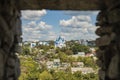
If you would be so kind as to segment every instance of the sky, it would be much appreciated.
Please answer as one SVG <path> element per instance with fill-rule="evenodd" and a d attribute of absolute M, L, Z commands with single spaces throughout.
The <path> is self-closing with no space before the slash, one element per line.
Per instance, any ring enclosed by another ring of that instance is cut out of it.
<path fill-rule="evenodd" d="M 41 41 L 45 40 L 46 41 L 50 40 L 54 40 L 58 37 L 60 36 L 64 38 L 66 40 L 78 40 L 82 39 L 89 40 L 95 40 L 97 37 L 97 35 L 95 35 L 95 31 L 97 27 L 95 25 L 96 20 L 96 16 L 98 13 L 98 11 L 62 11 L 48 10 L 42 9 L 44 10 L 29 10 L 21 11 L 22 13 L 22 18 L 21 16 L 22 22 L 22 28 L 23 36 L 22 34 L 23 40 L 24 41 Z"/>

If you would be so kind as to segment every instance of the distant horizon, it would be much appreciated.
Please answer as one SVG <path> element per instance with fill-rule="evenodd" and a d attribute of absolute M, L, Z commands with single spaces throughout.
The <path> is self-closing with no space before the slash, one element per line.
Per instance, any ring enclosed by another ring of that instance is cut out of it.
<path fill-rule="evenodd" d="M 23 41 L 42 41 L 55 40 L 59 35 L 63 37 L 64 38 L 68 41 L 73 40 L 77 40 L 81 39 L 88 40 L 95 40 L 97 38 L 97 34 L 96 36 L 95 31 L 97 27 L 95 25 L 96 20 L 96 16 L 98 13 L 98 11 L 57 11 L 51 10 L 53 11 L 42 9 L 44 10 L 30 10 L 22 11 L 22 18 L 21 16 L 22 22 L 22 29 L 23 33 L 22 38 L 23 36 Z"/>
<path fill-rule="evenodd" d="M 36 41 L 38 40 L 34 41 L 21 41 L 24 42 L 34 42 L 45 41 L 55 41 L 57 39 L 53 40 L 40 40 Z M 88 41 L 96 41 L 94 40 L 90 40 L 90 38 Z M 72 41 L 72 40 L 64 40 L 67 41 Z M 84 40 L 85 39 L 78 39 L 80 40 Z M 73 41 L 77 41 L 78 40 L 74 40 Z M 88 40 L 85 40 L 86 41 Z"/>

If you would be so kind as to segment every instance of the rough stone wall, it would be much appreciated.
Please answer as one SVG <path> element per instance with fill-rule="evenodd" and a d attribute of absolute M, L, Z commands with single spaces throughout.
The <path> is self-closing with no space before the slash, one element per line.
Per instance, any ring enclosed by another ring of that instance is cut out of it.
<path fill-rule="evenodd" d="M 103 2 L 100 4 L 105 6 L 99 8 L 101 10 L 97 17 L 97 21 L 96 25 L 101 27 L 99 27 L 96 31 L 96 34 L 100 36 L 101 37 L 96 40 L 96 45 L 99 46 L 99 50 L 97 51 L 97 55 L 98 59 L 97 63 L 100 67 L 99 74 L 99 79 L 102 80 L 120 80 L 120 40 L 120 1 L 110 0 L 99 0 Z M 19 60 L 15 53 L 19 53 L 19 44 L 21 41 L 21 34 L 22 36 L 21 27 L 21 23 L 20 16 L 21 18 L 20 10 L 18 5 L 20 0 L 0 0 L 0 80 L 18 80 L 18 78 L 20 74 L 20 69 Z M 61 7 L 57 8 L 58 9 L 78 9 L 79 6 L 72 8 L 72 4 L 69 4 L 70 7 L 64 8 Z M 57 9 L 56 8 L 48 6 L 47 7 L 43 6 L 42 8 L 52 9 Z M 29 9 L 35 9 L 36 7 L 32 6 L 34 7 L 30 6 Z M 24 4 L 22 8 L 23 9 L 28 9 L 24 7 L 26 5 Z M 85 8 L 84 4 L 82 9 L 85 9 L 84 6 Z M 37 10 L 39 8 L 38 6 Z M 86 8 L 89 9 L 89 8 L 90 7 Z M 99 9 L 98 8 L 94 8 L 97 9 Z M 29 5 L 29 0 L 28 3 Z"/>
<path fill-rule="evenodd" d="M 20 9 L 25 10 L 29 9 L 38 10 L 43 9 L 58 10 L 98 10 L 102 7 L 104 6 L 101 4 L 101 0 L 20 0 Z"/>
<path fill-rule="evenodd" d="M 19 48 L 19 44 L 21 41 L 21 37 L 20 37 L 22 33 L 21 32 L 21 22 L 20 18 L 21 16 L 20 11 L 17 5 L 17 3 L 20 1 L 18 0 L 0 0 L 0 80 L 18 80 L 18 78 L 20 74 L 20 66 L 19 64 L 20 62 L 18 58 L 15 53 L 18 53 L 19 50 L 17 50 L 21 48 Z"/>
<path fill-rule="evenodd" d="M 96 34 L 100 36 L 100 38 L 96 39 L 96 45 L 99 46 L 99 50 L 97 51 L 97 55 L 98 59 L 97 63 L 100 67 L 99 74 L 100 80 L 120 80 L 120 3 L 113 0 L 110 0 L 110 2 L 107 2 L 107 6 L 106 10 L 105 8 L 100 11 L 97 17 L 97 21 L 96 25 L 99 26 L 101 26 L 96 30 Z M 112 4 L 113 2 L 115 4 Z M 111 1 L 112 3 L 110 3 Z"/>

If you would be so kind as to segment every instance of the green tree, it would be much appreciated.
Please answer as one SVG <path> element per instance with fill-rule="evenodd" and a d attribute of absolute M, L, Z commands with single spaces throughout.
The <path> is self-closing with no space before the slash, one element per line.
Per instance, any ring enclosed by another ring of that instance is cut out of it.
<path fill-rule="evenodd" d="M 22 56 L 20 57 L 21 63 L 21 75 L 19 80 L 34 80 L 38 79 L 39 76 L 38 76 L 40 68 L 39 70 L 39 64 L 34 61 L 31 57 L 32 56 Z"/>
<path fill-rule="evenodd" d="M 71 72 L 59 71 L 57 73 L 56 71 L 53 75 L 54 79 L 52 80 L 77 80 L 77 79 Z"/>
<path fill-rule="evenodd" d="M 57 47 L 55 50 L 55 53 L 59 53 L 60 52 L 60 48 Z"/>
<path fill-rule="evenodd" d="M 59 51 L 58 56 L 62 62 L 68 62 L 68 57 L 65 53 L 61 52 L 60 53 Z"/>
<path fill-rule="evenodd" d="M 77 59 L 77 61 L 81 62 L 85 62 L 84 61 L 86 57 L 81 57 L 80 55 Z"/>
<path fill-rule="evenodd" d="M 76 71 L 78 72 L 74 72 L 74 74 L 73 74 L 76 78 L 78 80 L 83 80 L 83 75 L 81 71 Z"/>
<path fill-rule="evenodd" d="M 53 78 L 51 74 L 47 71 L 43 71 L 39 76 L 39 80 L 53 80 Z"/>
<path fill-rule="evenodd" d="M 68 49 L 64 52 L 68 55 L 72 55 L 73 54 L 72 50 L 68 50 Z"/>
<path fill-rule="evenodd" d="M 49 42 L 50 46 L 54 46 L 54 41 L 52 40 L 50 41 Z"/>
<path fill-rule="evenodd" d="M 89 74 L 84 74 L 83 76 L 83 80 L 99 80 L 98 77 L 98 75 L 94 73 L 87 73 Z"/>
<path fill-rule="evenodd" d="M 86 67 L 92 67 L 93 69 L 97 69 L 98 68 L 97 65 L 92 57 L 88 57 L 84 58 L 84 63 Z"/>
<path fill-rule="evenodd" d="M 26 46 L 21 47 L 23 48 L 22 55 L 29 55 L 30 53 L 30 47 Z"/>
<path fill-rule="evenodd" d="M 85 52 L 86 53 L 90 52 L 90 48 L 88 46 L 77 44 L 75 43 L 71 48 L 71 49 L 75 55 L 76 54 L 79 52 Z"/>
<path fill-rule="evenodd" d="M 68 56 L 68 62 L 72 64 L 71 65 L 73 64 L 71 63 L 77 61 L 75 57 L 70 56 L 69 58 Z"/>

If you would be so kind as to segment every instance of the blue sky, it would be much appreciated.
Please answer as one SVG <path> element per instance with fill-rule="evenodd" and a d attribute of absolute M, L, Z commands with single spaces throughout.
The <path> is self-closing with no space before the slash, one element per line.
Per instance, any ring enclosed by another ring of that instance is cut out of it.
<path fill-rule="evenodd" d="M 25 11 L 22 11 L 22 21 L 23 41 L 30 41 L 47 40 L 55 40 L 59 35 L 63 37 L 67 40 L 85 39 L 92 40 L 90 39 L 94 40 L 97 37 L 94 32 L 95 31 L 97 27 L 94 25 L 96 21 L 96 16 L 98 13 L 98 11 L 67 11 L 56 11 L 46 10 L 42 9 L 44 10 L 34 11 L 29 10 Z"/>

